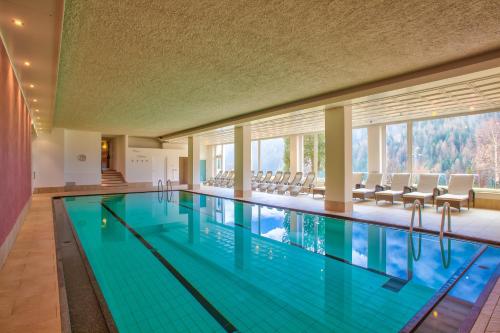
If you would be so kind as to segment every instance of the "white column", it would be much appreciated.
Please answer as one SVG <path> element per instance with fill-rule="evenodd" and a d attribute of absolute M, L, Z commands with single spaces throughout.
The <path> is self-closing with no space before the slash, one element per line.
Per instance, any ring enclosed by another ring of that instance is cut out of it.
<path fill-rule="evenodd" d="M 214 163 L 214 150 L 215 146 L 213 145 L 207 145 L 206 148 L 206 165 L 207 179 L 208 179 L 215 176 Z"/>
<path fill-rule="evenodd" d="M 318 133 L 314 134 L 313 149 L 313 166 L 312 170 L 316 175 L 317 176 L 318 174 L 318 170 L 319 158 L 318 154 L 319 150 L 318 144 L 319 146 L 318 134 L 316 134 Z"/>
<path fill-rule="evenodd" d="M 199 165 L 200 157 L 200 149 L 199 138 L 190 136 L 188 139 L 188 189 L 199 189 L 200 185 L 199 177 L 200 173 Z"/>
<path fill-rule="evenodd" d="M 407 172 L 412 173 L 413 171 L 413 150 L 412 152 L 413 145 L 413 141 L 412 143 L 413 137 L 413 122 L 410 120 L 411 121 L 407 121 Z"/>
<path fill-rule="evenodd" d="M 383 162 L 384 158 L 382 154 L 384 150 L 383 147 L 386 143 L 381 140 L 386 137 L 382 134 L 385 132 L 385 127 L 380 125 L 372 125 L 367 128 L 368 140 L 368 172 L 377 173 L 383 172 L 382 160 Z"/>
<path fill-rule="evenodd" d="M 290 170 L 291 174 L 295 174 L 298 170 L 299 169 L 298 164 L 299 150 L 299 136 L 297 135 L 291 135 L 289 136 L 290 158 Z"/>
<path fill-rule="evenodd" d="M 325 209 L 330 211 L 347 212 L 352 211 L 352 113 L 350 105 L 342 107 L 337 107 L 325 110 L 325 185 L 326 189 L 325 202 Z"/>
<path fill-rule="evenodd" d="M 235 127 L 234 136 L 234 157 L 235 159 L 234 164 L 235 168 L 234 195 L 236 197 L 246 197 L 251 196 L 252 191 L 251 190 L 251 131 L 249 125 Z"/>
<path fill-rule="evenodd" d="M 298 136 L 298 142 L 297 161 L 297 172 L 301 172 L 303 171 L 304 159 L 304 137 L 305 136 L 302 135 Z"/>

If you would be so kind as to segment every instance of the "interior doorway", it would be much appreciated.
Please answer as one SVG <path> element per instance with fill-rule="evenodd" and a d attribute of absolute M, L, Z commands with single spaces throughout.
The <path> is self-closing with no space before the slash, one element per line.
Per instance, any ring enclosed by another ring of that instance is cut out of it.
<path fill-rule="evenodd" d="M 103 138 L 102 137 L 101 144 L 101 171 L 109 170 L 111 167 L 111 140 Z"/>

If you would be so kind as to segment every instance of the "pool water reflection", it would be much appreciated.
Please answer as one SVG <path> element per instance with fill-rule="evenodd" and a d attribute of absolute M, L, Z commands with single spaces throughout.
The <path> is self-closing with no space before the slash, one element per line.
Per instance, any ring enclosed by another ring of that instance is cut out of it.
<path fill-rule="evenodd" d="M 340 331 L 347 332 L 398 331 L 484 248 L 482 244 L 446 239 L 442 243 L 434 236 L 416 233 L 411 237 L 406 231 L 240 202 L 185 192 L 174 192 L 170 201 L 162 200 L 154 193 L 67 198 L 65 204 L 116 323 L 121 332 L 154 327 L 177 330 L 177 324 L 201 331 L 221 329 L 214 317 L 202 310 L 185 287 L 175 282 L 170 272 L 157 263 L 157 259 L 116 218 L 123 220 L 182 275 L 200 294 L 240 331 Z M 467 301 L 473 303 L 498 264 L 496 249 L 490 247 L 478 260 L 488 261 L 489 269 L 479 274 L 471 272 L 474 283 L 459 282 L 451 291 L 460 297 L 462 293 L 468 292 Z M 134 314 L 144 312 L 144 307 L 152 311 L 140 316 Z M 171 295 L 182 296 L 182 305 Z"/>

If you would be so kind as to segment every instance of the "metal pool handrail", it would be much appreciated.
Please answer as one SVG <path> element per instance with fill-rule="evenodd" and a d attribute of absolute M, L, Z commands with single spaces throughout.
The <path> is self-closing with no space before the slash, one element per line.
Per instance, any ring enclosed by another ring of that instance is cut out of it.
<path fill-rule="evenodd" d="M 159 179 L 157 185 L 158 191 L 157 189 L 158 195 L 158 201 L 161 203 L 163 200 L 163 183 L 161 179 Z M 160 192 L 160 188 L 161 186 L 161 190 Z M 161 192 L 161 197 L 160 195 Z"/>
<path fill-rule="evenodd" d="M 167 191 L 167 201 L 171 201 L 173 193 L 173 188 L 172 183 L 170 179 L 167 179 L 166 183 Z"/>
<path fill-rule="evenodd" d="M 447 214 L 447 219 L 448 225 L 447 232 L 451 232 L 451 209 L 450 204 L 449 202 L 445 202 L 443 205 L 441 221 L 440 227 L 440 231 L 439 236 L 441 241 L 442 240 L 444 236 L 444 225 L 446 217 Z"/>
<path fill-rule="evenodd" d="M 421 210 L 422 210 L 420 201 L 417 199 L 416 199 L 413 204 L 411 221 L 410 226 L 410 230 L 409 228 L 410 233 L 412 233 L 414 224 L 415 216 L 416 209 L 418 208 L 419 228 L 423 227 L 422 226 L 422 217 Z"/>

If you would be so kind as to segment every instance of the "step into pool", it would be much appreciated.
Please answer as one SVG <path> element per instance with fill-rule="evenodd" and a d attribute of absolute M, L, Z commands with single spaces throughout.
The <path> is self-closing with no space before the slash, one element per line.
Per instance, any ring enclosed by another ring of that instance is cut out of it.
<path fill-rule="evenodd" d="M 117 330 L 121 332 L 389 332 L 421 330 L 426 327 L 421 323 L 440 317 L 435 305 L 447 297 L 473 306 L 492 277 L 497 274 L 500 257 L 500 249 L 483 244 L 419 233 L 410 234 L 404 230 L 281 209 L 182 191 L 167 193 L 154 192 L 95 196 L 64 197 L 63 202 L 82 251 Z"/>

